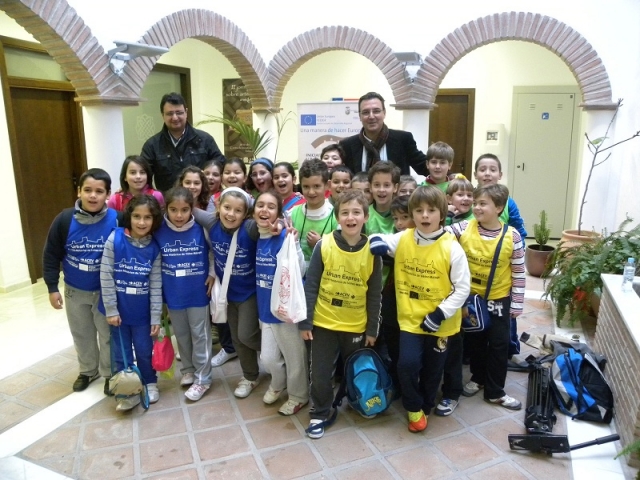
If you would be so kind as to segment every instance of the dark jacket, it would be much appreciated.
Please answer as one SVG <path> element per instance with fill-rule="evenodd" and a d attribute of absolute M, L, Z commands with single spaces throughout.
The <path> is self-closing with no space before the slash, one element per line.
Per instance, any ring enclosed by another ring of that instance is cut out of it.
<path fill-rule="evenodd" d="M 420 175 L 428 175 L 425 154 L 418 150 L 412 134 L 406 131 L 389 129 L 389 133 L 386 145 L 387 159 L 396 164 L 401 170 L 401 175 L 409 175 L 411 166 Z M 363 146 L 357 134 L 343 139 L 340 143 L 346 154 L 346 158 L 345 165 L 351 169 L 353 173 L 362 171 L 362 162 Z"/>
<path fill-rule="evenodd" d="M 151 180 L 155 179 L 155 185 L 158 190 L 164 192 L 173 187 L 182 170 L 189 165 L 194 165 L 201 168 L 207 160 L 214 159 L 224 162 L 225 158 L 221 152 L 212 136 L 206 132 L 194 128 L 187 122 L 184 136 L 175 148 L 169 132 L 165 124 L 159 133 L 149 138 L 145 143 L 142 149 L 141 156 L 149 161 L 153 174 Z"/>

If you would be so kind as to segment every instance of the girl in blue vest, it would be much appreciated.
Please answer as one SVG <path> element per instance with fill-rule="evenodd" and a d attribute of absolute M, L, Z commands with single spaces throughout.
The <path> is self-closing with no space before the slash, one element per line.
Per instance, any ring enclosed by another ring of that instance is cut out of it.
<path fill-rule="evenodd" d="M 121 336 L 128 364 L 133 364 L 133 349 L 135 348 L 137 365 L 148 388 L 150 404 L 159 401 L 156 373 L 151 364 L 153 345 L 152 336 L 156 336 L 159 332 L 162 307 L 162 289 L 160 248 L 151 235 L 161 226 L 162 215 L 159 203 L 153 196 L 144 194 L 133 198 L 126 207 L 123 222 L 124 227 L 115 228 L 106 241 L 101 263 L 100 276 L 102 298 L 100 307 L 104 312 L 111 327 L 113 344 L 112 350 L 116 371 L 124 370 L 124 365 L 120 343 Z M 116 411 L 128 411 L 140 403 L 140 395 L 116 397 L 117 402 Z"/>
<path fill-rule="evenodd" d="M 256 221 L 247 218 L 252 199 L 248 193 L 237 187 L 229 187 L 224 189 L 220 197 L 219 207 L 215 217 L 208 213 L 197 209 L 193 211 L 196 221 L 208 229 L 213 251 L 215 274 L 222 283 L 226 263 L 234 233 L 237 231 L 237 247 L 233 260 L 227 295 L 227 323 L 230 329 L 233 344 L 241 365 L 243 376 L 234 392 L 235 397 L 246 398 L 259 383 L 258 353 L 261 348 L 261 341 L 256 298 L 256 244 L 259 237 Z"/>
<path fill-rule="evenodd" d="M 296 324 L 282 322 L 271 313 L 271 296 L 273 281 L 277 266 L 276 257 L 282 246 L 286 236 L 290 232 L 297 236 L 297 231 L 291 228 L 284 229 L 277 235 L 271 231 L 282 214 L 282 203 L 275 191 L 270 190 L 257 196 L 254 207 L 254 218 L 258 226 L 260 237 L 257 243 L 256 266 L 256 280 L 258 311 L 262 327 L 261 358 L 267 371 L 271 373 L 271 384 L 263 398 L 264 403 L 269 404 L 275 403 L 284 389 L 288 390 L 288 400 L 278 409 L 281 415 L 293 415 L 308 403 L 309 392 L 308 379 L 308 364 L 305 344 L 300 335 Z M 302 275 L 305 273 L 306 262 L 298 241 L 296 241 L 298 257 Z"/>
<path fill-rule="evenodd" d="M 174 187 L 165 193 L 166 203 L 166 213 L 162 225 L 154 235 L 162 253 L 162 276 L 163 298 L 168 308 L 182 363 L 182 372 L 181 386 L 190 386 L 184 396 L 193 401 L 198 401 L 210 387 L 212 382 L 211 361 L 212 356 L 209 308 L 209 296 L 214 279 L 213 272 L 209 273 L 209 247 L 203 228 L 195 222 L 192 213 L 194 206 L 194 196 L 186 187 Z"/>

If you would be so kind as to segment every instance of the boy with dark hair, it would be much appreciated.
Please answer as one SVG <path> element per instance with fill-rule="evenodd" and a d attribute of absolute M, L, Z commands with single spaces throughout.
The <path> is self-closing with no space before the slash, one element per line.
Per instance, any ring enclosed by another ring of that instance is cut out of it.
<path fill-rule="evenodd" d="M 373 199 L 371 192 L 370 185 L 367 172 L 358 172 L 353 176 L 350 188 L 360 190 L 364 193 L 369 205 L 372 203 Z"/>
<path fill-rule="evenodd" d="M 290 213 L 293 226 L 299 233 L 300 244 L 306 262 L 309 262 L 314 248 L 322 236 L 336 229 L 337 225 L 336 219 L 333 214 L 333 208 L 329 201 L 324 198 L 329 178 L 329 172 L 325 163 L 317 159 L 312 159 L 304 162 L 300 168 L 299 173 L 303 197 L 304 195 L 306 203 L 294 207 Z"/>
<path fill-rule="evenodd" d="M 43 276 L 49 292 L 49 301 L 53 308 L 61 310 L 66 302 L 66 313 L 78 358 L 80 373 L 73 385 L 73 391 L 84 391 L 99 375 L 105 378 L 104 393 L 108 395 L 108 383 L 111 372 L 110 331 L 105 316 L 97 310 L 100 297 L 100 266 L 105 242 L 112 230 L 118 226 L 119 213 L 105 206 L 111 191 L 111 178 L 104 169 L 93 168 L 82 174 L 79 181 L 78 198 L 74 207 L 63 210 L 54 220 L 49 231 L 43 254 Z M 61 263 L 65 284 L 65 301 L 61 296 L 58 286 Z"/>
<path fill-rule="evenodd" d="M 454 155 L 453 148 L 444 142 L 439 141 L 432 144 L 428 149 L 426 154 L 427 162 L 427 166 L 429 173 L 425 180 L 424 185 L 430 184 L 436 186 L 444 193 L 446 193 L 449 179 L 449 173 L 452 167 Z"/>
<path fill-rule="evenodd" d="M 346 190 L 351 188 L 351 183 L 353 174 L 349 168 L 343 165 L 338 165 L 331 169 L 330 168 L 329 179 L 329 190 L 330 194 L 329 199 L 330 203 L 334 205 L 339 195 Z"/>
<path fill-rule="evenodd" d="M 309 437 L 315 439 L 322 437 L 324 433 L 325 423 L 329 416 L 333 398 L 332 378 L 336 365 L 336 359 L 340 353 L 345 361 L 350 354 L 363 346 L 373 346 L 378 335 L 381 285 L 381 259 L 370 254 L 368 238 L 360 232 L 368 216 L 369 205 L 361 191 L 348 189 L 337 200 L 334 212 L 341 229 L 325 235 L 314 249 L 305 282 L 305 293 L 307 304 L 307 319 L 298 324 L 302 338 L 311 341 L 311 397 L 314 408 L 310 413 L 311 419 L 307 432 Z"/>
<path fill-rule="evenodd" d="M 484 389 L 484 397 L 487 402 L 513 410 L 520 410 L 521 402 L 505 393 L 504 388 L 506 379 L 510 330 L 510 319 L 519 316 L 523 309 L 525 284 L 524 247 L 518 231 L 512 227 L 508 227 L 501 221 L 500 216 L 507 203 L 509 195 L 508 189 L 503 185 L 496 184 L 478 188 L 474 193 L 474 219 L 457 223 L 448 227 L 457 237 L 468 258 L 471 275 L 471 293 L 485 296 L 489 274 L 499 239 L 504 235 L 487 301 L 491 324 L 487 330 L 466 335 L 465 339 L 469 337 L 472 378 L 463 388 L 463 396 L 474 396 L 479 390 Z"/>
<path fill-rule="evenodd" d="M 393 220 L 390 210 L 391 203 L 397 191 L 400 178 L 400 169 L 391 162 L 379 162 L 372 166 L 368 173 L 368 179 L 371 186 L 371 190 L 373 198 L 373 203 L 367 223 L 367 233 L 393 233 Z"/>

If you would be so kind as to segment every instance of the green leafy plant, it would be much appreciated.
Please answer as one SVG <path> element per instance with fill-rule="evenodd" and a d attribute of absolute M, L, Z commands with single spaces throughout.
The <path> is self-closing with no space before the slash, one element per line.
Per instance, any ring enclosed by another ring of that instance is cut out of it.
<path fill-rule="evenodd" d="M 640 223 L 627 230 L 633 220 L 627 217 L 613 234 L 606 231 L 592 243 L 585 243 L 575 246 L 567 246 L 562 241 L 551 257 L 542 276 L 545 278 L 545 291 L 544 298 L 550 298 L 556 308 L 556 321 L 559 326 L 566 314 L 570 326 L 588 316 L 590 312 L 591 294 L 601 295 L 603 284 L 601 274 L 621 274 L 628 257 L 640 258 Z"/>
<path fill-rule="evenodd" d="M 548 217 L 545 210 L 540 211 L 540 224 L 534 224 L 534 238 L 538 245 L 542 246 L 547 244 L 549 240 L 551 231 L 547 224 Z"/>
<path fill-rule="evenodd" d="M 197 126 L 213 123 L 220 123 L 236 131 L 245 142 L 250 146 L 252 154 L 252 159 L 258 158 L 259 153 L 265 149 L 271 142 L 274 138 L 267 132 L 261 133 L 259 128 L 253 128 L 253 126 L 238 118 L 229 119 L 221 116 L 217 116 L 208 114 L 203 114 L 207 119 L 198 122 Z"/>

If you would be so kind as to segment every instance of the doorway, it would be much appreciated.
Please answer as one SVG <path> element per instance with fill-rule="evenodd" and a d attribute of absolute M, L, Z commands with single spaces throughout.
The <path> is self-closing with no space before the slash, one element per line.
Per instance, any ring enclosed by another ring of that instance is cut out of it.
<path fill-rule="evenodd" d="M 514 91 L 509 173 L 511 195 L 517 203 L 522 217 L 525 221 L 529 236 L 533 236 L 533 225 L 539 221 L 540 211 L 545 210 L 548 216 L 551 232 L 551 238 L 559 238 L 570 221 L 570 214 L 568 206 L 573 195 L 575 173 L 572 172 L 578 146 L 579 116 L 578 107 L 580 92 L 576 87 L 516 87 Z"/>
<path fill-rule="evenodd" d="M 471 181 L 472 177 L 474 119 L 475 99 L 475 89 L 440 89 L 435 100 L 437 107 L 431 111 L 429 122 L 429 142 L 444 141 L 454 149 L 454 160 L 451 172 L 462 173 Z"/>

